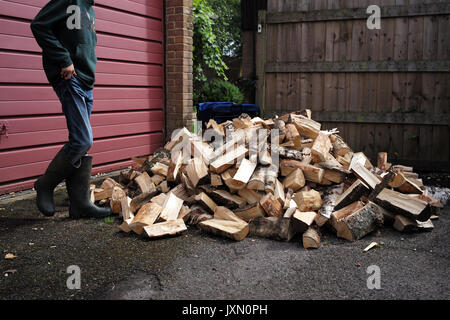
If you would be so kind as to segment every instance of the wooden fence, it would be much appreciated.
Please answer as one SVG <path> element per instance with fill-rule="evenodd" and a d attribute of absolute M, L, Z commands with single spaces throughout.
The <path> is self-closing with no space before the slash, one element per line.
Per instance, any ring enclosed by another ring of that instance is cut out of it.
<path fill-rule="evenodd" d="M 378 151 L 388 151 L 390 162 L 412 165 L 417 169 L 450 170 L 450 1 L 398 0 L 268 0 L 267 11 L 259 11 L 258 23 L 262 26 L 256 41 L 256 67 L 257 79 L 256 101 L 262 108 L 265 116 L 279 115 L 305 108 L 312 109 L 313 119 L 322 122 L 325 129 L 337 128 L 343 137 L 355 151 L 361 151 L 374 160 Z M 378 5 L 381 9 L 381 28 L 372 30 L 367 27 L 367 21 L 370 15 L 366 12 L 369 5 Z"/>

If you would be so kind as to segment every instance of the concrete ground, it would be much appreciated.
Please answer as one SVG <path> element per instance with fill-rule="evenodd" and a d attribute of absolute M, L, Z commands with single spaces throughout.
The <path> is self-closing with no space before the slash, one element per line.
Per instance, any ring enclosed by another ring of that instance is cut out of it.
<path fill-rule="evenodd" d="M 56 200 L 58 213 L 50 219 L 39 214 L 35 206 L 33 193 L 0 200 L 0 299 L 178 299 L 292 300 L 308 299 L 450 299 L 450 207 L 441 211 L 440 219 L 434 221 L 435 228 L 432 232 L 401 234 L 390 228 L 385 228 L 354 243 L 339 239 L 325 230 L 322 236 L 322 246 L 316 250 L 307 250 L 302 247 L 300 237 L 288 243 L 259 238 L 248 237 L 239 243 L 205 234 L 193 227 L 180 236 L 149 241 L 132 234 L 125 234 L 116 229 L 120 222 L 118 218 L 107 220 L 69 220 L 67 209 L 68 202 L 64 190 L 58 190 Z M 81 273 L 81 289 L 75 290 L 67 288 L 67 268 L 73 265 L 79 266 Z M 380 268 L 381 290 L 370 290 L 367 286 L 367 268 L 373 264 Z M 382 245 L 364 253 L 363 249 L 374 240 Z M 7 253 L 13 253 L 17 258 L 5 259 Z"/>

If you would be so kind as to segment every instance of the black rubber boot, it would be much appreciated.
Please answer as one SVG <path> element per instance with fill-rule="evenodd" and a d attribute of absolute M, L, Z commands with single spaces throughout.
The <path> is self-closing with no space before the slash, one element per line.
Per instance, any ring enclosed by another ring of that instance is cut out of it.
<path fill-rule="evenodd" d="M 71 176 L 66 179 L 66 185 L 69 197 L 70 206 L 69 209 L 69 216 L 72 218 L 83 218 L 88 217 L 101 218 L 109 216 L 113 213 L 110 207 L 98 207 L 90 201 L 90 183 L 92 164 L 92 156 L 85 156 L 81 158 L 81 165 Z"/>
<path fill-rule="evenodd" d="M 68 160 L 64 151 L 61 149 L 51 162 L 43 176 L 42 176 L 35 182 L 34 187 L 37 193 L 36 200 L 37 206 L 40 212 L 47 216 L 53 216 L 55 211 L 54 204 L 54 190 L 58 184 L 73 173 L 77 169 Z"/>

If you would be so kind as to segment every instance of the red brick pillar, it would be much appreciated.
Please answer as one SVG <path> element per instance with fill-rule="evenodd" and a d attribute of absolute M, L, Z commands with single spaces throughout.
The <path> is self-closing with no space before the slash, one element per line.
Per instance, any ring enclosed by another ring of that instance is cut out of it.
<path fill-rule="evenodd" d="M 193 0 L 166 0 L 166 13 L 165 17 L 166 37 L 166 137 L 170 138 L 172 131 L 183 126 L 192 131 L 195 116 L 193 110 L 193 56 L 192 52 L 193 34 Z"/>

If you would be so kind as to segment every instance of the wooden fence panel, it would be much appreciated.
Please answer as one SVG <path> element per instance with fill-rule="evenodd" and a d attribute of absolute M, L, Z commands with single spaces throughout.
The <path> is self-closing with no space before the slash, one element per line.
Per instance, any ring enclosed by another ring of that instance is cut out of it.
<path fill-rule="evenodd" d="M 418 168 L 431 169 L 450 169 L 450 2 L 434 0 L 298 0 L 268 0 L 268 11 L 260 12 L 259 17 L 263 32 L 257 36 L 257 47 L 267 50 L 262 54 L 257 54 L 258 77 L 257 98 L 266 117 L 308 108 L 313 111 L 313 118 L 323 123 L 324 128 L 337 128 L 355 151 L 363 151 L 375 161 L 377 152 L 389 151 L 390 161 L 414 165 Z M 378 5 L 381 9 L 381 30 L 370 30 L 367 26 L 367 10 L 368 5 Z"/>

